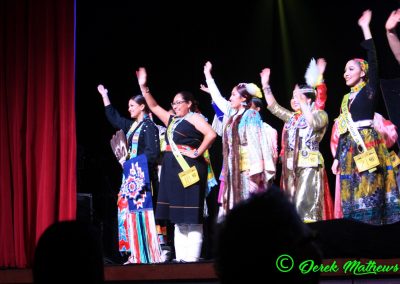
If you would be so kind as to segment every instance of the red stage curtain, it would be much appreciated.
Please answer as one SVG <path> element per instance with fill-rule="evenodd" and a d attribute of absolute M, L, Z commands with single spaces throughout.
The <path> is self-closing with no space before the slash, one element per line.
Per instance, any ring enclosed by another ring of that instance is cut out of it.
<path fill-rule="evenodd" d="M 75 219 L 76 213 L 76 149 L 74 79 L 74 0 L 2 0 L 0 6 L 0 132 L 0 267 L 30 267 L 36 243 L 42 232 L 51 224 L 59 220 Z"/>

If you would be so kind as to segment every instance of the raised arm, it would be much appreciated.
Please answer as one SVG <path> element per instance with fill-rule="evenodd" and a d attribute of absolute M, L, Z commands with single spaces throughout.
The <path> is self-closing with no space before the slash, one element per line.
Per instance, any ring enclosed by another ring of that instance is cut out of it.
<path fill-rule="evenodd" d="M 309 126 L 313 127 L 314 123 L 313 124 L 314 121 L 312 112 L 310 108 L 310 106 L 307 102 L 307 98 L 301 91 L 298 87 L 297 85 L 293 92 L 293 97 L 299 102 L 301 109 L 301 110 Z"/>
<path fill-rule="evenodd" d="M 319 77 L 317 82 L 316 89 L 317 93 L 315 101 L 315 109 L 322 110 L 324 111 L 327 98 L 327 89 L 325 84 L 323 75 L 325 71 L 327 63 L 325 59 L 323 58 L 318 58 L 317 61 L 317 66 L 319 73 Z"/>
<path fill-rule="evenodd" d="M 108 120 L 114 128 L 121 129 L 126 133 L 127 133 L 129 129 L 132 124 L 133 120 L 122 117 L 117 110 L 113 107 L 111 103 L 108 95 L 108 91 L 104 86 L 100 84 L 97 88 L 102 97 L 104 106 L 105 108 L 105 113 Z"/>
<path fill-rule="evenodd" d="M 208 90 L 211 95 L 213 101 L 220 110 L 226 115 L 229 110 L 229 103 L 221 94 L 215 83 L 215 82 L 211 74 L 212 66 L 211 62 L 207 61 L 205 65 L 204 66 L 204 73 L 207 84 Z"/>
<path fill-rule="evenodd" d="M 169 119 L 171 115 L 169 112 L 160 106 L 158 104 L 154 98 L 151 94 L 149 89 L 147 86 L 147 73 L 145 68 L 144 67 L 140 67 L 136 72 L 136 74 L 140 88 L 141 91 L 152 113 L 154 113 L 167 127 Z"/>
<path fill-rule="evenodd" d="M 318 76 L 320 76 L 319 81 L 320 83 L 323 79 L 323 75 L 326 69 L 327 63 L 325 59 L 326 58 L 318 58 L 317 61 L 317 67 L 320 75 Z"/>
<path fill-rule="evenodd" d="M 262 89 L 263 89 L 268 110 L 274 115 L 286 122 L 290 119 L 294 113 L 283 107 L 278 104 L 273 94 L 272 93 L 269 83 L 270 75 L 270 69 L 268 68 L 264 68 L 260 73 Z"/>
<path fill-rule="evenodd" d="M 272 106 L 276 101 L 274 96 L 273 95 L 269 84 L 270 76 L 270 70 L 269 68 L 265 68 L 261 71 L 260 75 L 261 79 L 262 88 L 264 92 L 265 98 L 266 101 L 268 106 Z"/>
<path fill-rule="evenodd" d="M 223 119 L 224 114 L 213 101 L 211 103 L 214 110 L 216 116 L 219 121 L 222 121 Z M 208 88 L 205 85 L 201 84 L 200 85 L 200 90 L 201 90 L 206 93 L 210 94 L 210 92 Z"/>
<path fill-rule="evenodd" d="M 210 92 L 208 88 L 208 87 L 203 84 L 200 84 L 200 90 L 201 90 L 206 93 L 210 94 Z"/>
<path fill-rule="evenodd" d="M 111 104 L 111 103 L 108 96 L 108 91 L 104 86 L 100 84 L 97 88 L 99 93 L 101 94 L 103 101 L 103 103 L 105 107 Z"/>
<path fill-rule="evenodd" d="M 362 30 L 363 31 L 364 39 L 367 40 L 372 38 L 372 35 L 370 29 L 370 23 L 372 15 L 372 14 L 371 10 L 365 10 L 360 18 L 359 17 L 358 24 Z"/>
<path fill-rule="evenodd" d="M 377 90 L 379 85 L 378 64 L 375 45 L 373 41 L 372 36 L 369 25 L 371 20 L 372 14 L 371 10 L 365 10 L 362 15 L 358 20 L 358 24 L 361 28 L 363 32 L 365 41 L 360 45 L 367 51 L 368 71 L 368 83 L 373 90 Z M 372 97 L 376 97 L 377 92 L 375 91 Z"/>
<path fill-rule="evenodd" d="M 386 29 L 386 35 L 391 49 L 393 54 L 400 65 L 400 41 L 398 36 L 396 32 L 396 28 L 400 20 L 400 9 L 396 9 L 398 10 L 392 11 L 392 12 L 387 20 L 385 27 Z"/>
<path fill-rule="evenodd" d="M 293 97 L 299 102 L 301 110 L 306 120 L 308 125 L 310 126 L 314 129 L 320 129 L 324 127 L 328 124 L 328 118 L 327 113 L 323 111 L 313 112 L 307 98 L 297 86 L 296 87 L 293 92 Z"/>

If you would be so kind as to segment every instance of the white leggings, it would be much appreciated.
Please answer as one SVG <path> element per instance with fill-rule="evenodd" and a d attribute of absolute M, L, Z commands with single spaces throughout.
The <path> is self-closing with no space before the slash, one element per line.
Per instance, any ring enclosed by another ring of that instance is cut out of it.
<path fill-rule="evenodd" d="M 188 262 L 194 262 L 199 260 L 201 252 L 203 237 L 203 224 L 175 224 L 174 237 L 174 244 L 175 248 L 176 260 L 178 261 L 182 260 Z"/>

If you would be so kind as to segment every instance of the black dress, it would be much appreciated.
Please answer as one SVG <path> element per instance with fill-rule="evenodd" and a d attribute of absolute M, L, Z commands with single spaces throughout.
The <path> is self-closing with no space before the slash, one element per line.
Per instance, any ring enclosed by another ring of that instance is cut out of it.
<path fill-rule="evenodd" d="M 157 127 L 153 121 L 147 116 L 142 121 L 143 125 L 140 133 L 138 142 L 137 155 L 145 154 L 148 162 L 148 168 L 151 182 L 152 190 L 152 195 L 154 211 L 156 209 L 155 206 L 157 198 L 158 188 L 157 161 L 160 155 L 160 148 L 159 131 Z M 105 113 L 107 118 L 111 125 L 117 129 L 122 129 L 125 134 L 127 134 L 131 127 L 134 121 L 132 119 L 128 119 L 121 116 L 118 112 L 112 105 L 105 106 Z M 132 139 L 133 135 L 130 135 L 127 140 L 128 147 L 131 147 Z M 136 128 L 140 126 L 139 124 Z"/>
<path fill-rule="evenodd" d="M 207 163 L 201 155 L 195 159 L 182 155 L 190 167 L 195 166 L 199 175 L 200 181 L 186 188 L 184 188 L 179 178 L 178 173 L 182 172 L 182 169 L 171 151 L 166 151 L 163 158 L 161 171 L 159 192 L 157 204 L 156 219 L 167 219 L 176 224 L 199 224 L 203 223 L 203 215 L 205 192 L 207 184 Z M 194 148 L 198 148 L 203 140 L 203 134 L 196 129 L 192 124 L 184 118 L 175 128 L 173 134 L 174 141 L 176 145 L 185 145 Z M 166 137 L 167 146 L 169 144 L 168 137 Z M 172 115 L 169 120 L 169 124 L 172 122 Z"/>

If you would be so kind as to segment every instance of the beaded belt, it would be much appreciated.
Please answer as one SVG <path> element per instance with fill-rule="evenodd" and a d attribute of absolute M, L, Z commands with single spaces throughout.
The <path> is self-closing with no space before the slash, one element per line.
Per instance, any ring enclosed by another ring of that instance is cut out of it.
<path fill-rule="evenodd" d="M 190 150 L 195 150 L 196 148 L 190 146 L 184 145 L 176 145 L 179 150 L 189 151 Z M 172 151 L 172 149 L 170 145 L 166 145 L 166 147 L 165 151 Z"/>
<path fill-rule="evenodd" d="M 358 121 L 355 121 L 354 124 L 357 128 L 370 127 L 372 126 L 373 122 L 372 120 L 362 120 Z"/>

